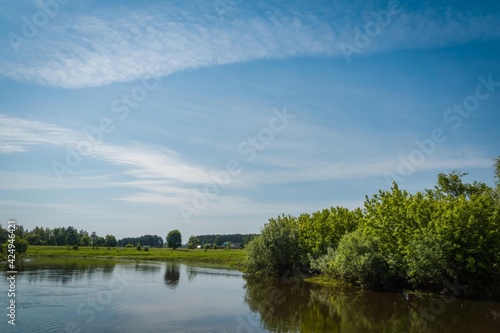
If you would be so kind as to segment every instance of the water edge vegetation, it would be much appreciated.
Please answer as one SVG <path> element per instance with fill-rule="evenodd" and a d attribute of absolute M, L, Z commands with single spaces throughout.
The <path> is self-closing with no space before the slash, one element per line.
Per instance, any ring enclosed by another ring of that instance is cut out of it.
<path fill-rule="evenodd" d="M 462 178 L 467 174 L 456 171 L 449 174 L 439 174 L 435 188 L 412 194 L 399 188 L 398 183 L 393 183 L 391 189 L 366 198 L 363 209 L 359 208 L 353 210 L 337 207 L 299 216 L 282 215 L 271 219 L 262 229 L 260 234 L 247 247 L 247 270 L 250 275 L 279 276 L 321 276 L 312 280 L 324 283 L 338 281 L 371 289 L 395 291 L 408 290 L 436 293 L 445 291 L 450 293 L 455 285 L 464 287 L 459 296 L 482 299 L 500 299 L 500 158 L 496 158 L 494 164 L 496 188 L 492 188 L 481 182 L 465 183 Z"/>

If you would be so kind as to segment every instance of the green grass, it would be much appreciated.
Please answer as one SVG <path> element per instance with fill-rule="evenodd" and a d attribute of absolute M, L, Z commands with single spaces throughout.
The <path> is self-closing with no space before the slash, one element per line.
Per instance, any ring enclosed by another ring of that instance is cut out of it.
<path fill-rule="evenodd" d="M 100 247 L 96 250 L 91 247 L 81 247 L 77 250 L 69 249 L 65 246 L 40 246 L 30 245 L 25 256 L 27 258 L 76 258 L 99 259 L 125 259 L 142 260 L 165 261 L 171 261 L 202 264 L 213 266 L 238 269 L 243 270 L 246 258 L 246 250 L 235 249 L 231 250 L 220 249 L 214 250 L 193 249 L 193 250 L 184 249 L 150 248 L 149 251 L 139 251 L 135 248 L 126 248 L 118 247 L 114 248 Z"/>

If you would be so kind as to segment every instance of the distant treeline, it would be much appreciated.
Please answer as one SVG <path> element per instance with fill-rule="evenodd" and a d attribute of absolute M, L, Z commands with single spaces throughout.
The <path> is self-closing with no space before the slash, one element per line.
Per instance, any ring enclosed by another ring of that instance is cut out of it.
<path fill-rule="evenodd" d="M 244 245 L 248 244 L 251 240 L 257 236 L 257 234 L 211 234 L 207 235 L 203 235 L 195 236 L 199 241 L 201 245 L 210 244 L 215 244 L 219 246 L 226 242 L 236 243 L 240 243 Z"/>
<path fill-rule="evenodd" d="M 45 228 L 37 226 L 32 230 L 25 229 L 21 224 L 16 226 L 15 234 L 22 239 L 25 239 L 31 245 L 53 245 L 60 246 L 64 245 L 79 246 L 106 246 L 113 247 L 117 245 L 117 241 L 115 236 L 109 234 L 103 237 L 98 235 L 95 231 L 89 234 L 86 230 L 79 230 L 72 226 L 67 227 Z M 0 224 L 0 245 L 6 241 L 7 231 Z"/>
<path fill-rule="evenodd" d="M 63 246 L 67 245 L 74 246 L 109 246 L 107 247 L 125 246 L 132 243 L 135 247 L 139 242 L 142 246 L 147 245 L 154 247 L 164 247 L 164 242 L 163 238 L 157 235 L 146 235 L 138 237 L 128 237 L 117 241 L 115 236 L 109 234 L 104 236 L 100 236 L 94 231 L 90 233 L 84 229 L 79 230 L 73 226 L 52 228 L 45 228 L 37 226 L 32 230 L 25 229 L 22 225 L 16 225 L 15 235 L 26 240 L 31 245 L 40 245 Z M 6 243 L 7 238 L 7 230 L 0 225 L 0 244 Z"/>
<path fill-rule="evenodd" d="M 118 246 L 124 247 L 128 244 L 131 244 L 135 246 L 138 244 L 141 244 L 141 246 L 162 247 L 164 246 L 164 242 L 163 238 L 157 235 L 143 235 L 145 236 L 137 237 L 129 237 L 121 239 L 118 242 Z"/>
<path fill-rule="evenodd" d="M 45 228 L 38 226 L 31 230 L 26 229 L 21 225 L 16 226 L 15 234 L 22 239 L 25 239 L 30 245 L 73 246 L 106 246 L 113 247 L 117 246 L 124 247 L 128 244 L 156 247 L 163 247 L 166 241 L 161 236 L 155 235 L 145 235 L 138 237 L 126 237 L 117 241 L 115 236 L 109 234 L 104 236 L 100 236 L 94 231 L 90 233 L 83 229 L 79 230 L 72 226 L 67 227 Z M 197 244 L 205 245 L 206 244 L 215 244 L 220 247 L 224 242 L 239 243 L 246 246 L 258 234 L 212 234 L 210 235 L 191 236 L 197 238 Z M 7 230 L 0 225 L 0 244 L 7 242 Z"/>

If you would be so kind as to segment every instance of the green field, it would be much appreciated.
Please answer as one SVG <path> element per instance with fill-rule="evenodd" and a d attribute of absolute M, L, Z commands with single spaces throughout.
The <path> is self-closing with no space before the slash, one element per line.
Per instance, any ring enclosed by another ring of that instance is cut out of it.
<path fill-rule="evenodd" d="M 91 247 L 81 247 L 77 250 L 69 249 L 65 246 L 42 246 L 30 245 L 25 256 L 27 258 L 76 258 L 99 259 L 124 259 L 143 260 L 166 261 L 171 261 L 202 264 L 217 267 L 233 268 L 243 270 L 246 257 L 246 250 L 235 249 L 231 250 L 220 249 L 216 250 L 211 250 L 195 249 L 191 250 L 187 249 L 178 249 L 174 250 L 165 248 L 150 248 L 149 251 L 139 251 L 135 248 L 127 248 L 117 247 L 108 249 L 107 247 L 99 247 L 99 249 L 94 249 Z"/>

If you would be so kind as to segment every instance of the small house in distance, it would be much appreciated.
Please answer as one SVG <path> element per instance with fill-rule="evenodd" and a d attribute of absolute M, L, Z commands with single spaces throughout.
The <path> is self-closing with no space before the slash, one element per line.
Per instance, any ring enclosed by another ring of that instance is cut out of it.
<path fill-rule="evenodd" d="M 237 249 L 241 247 L 241 243 L 233 242 L 235 243 L 231 242 L 225 242 L 221 245 L 222 248 L 226 248 L 228 244 L 229 243 L 230 245 L 230 249 Z"/>

